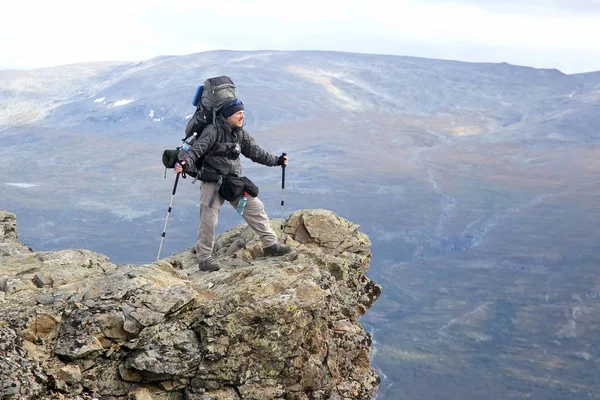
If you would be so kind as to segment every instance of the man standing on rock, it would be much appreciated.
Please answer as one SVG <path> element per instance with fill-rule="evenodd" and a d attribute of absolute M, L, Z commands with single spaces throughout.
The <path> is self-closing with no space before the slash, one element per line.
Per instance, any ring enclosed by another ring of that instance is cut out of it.
<path fill-rule="evenodd" d="M 196 246 L 199 269 L 205 271 L 216 271 L 220 269 L 219 265 L 212 257 L 215 232 L 221 207 L 225 201 L 218 193 L 218 178 L 230 175 L 241 176 L 240 153 L 255 162 L 268 166 L 280 166 L 287 165 L 288 157 L 272 155 L 258 146 L 253 139 L 243 128 L 245 116 L 243 103 L 236 98 L 225 102 L 220 112 L 213 123 L 205 128 L 200 136 L 180 160 L 175 169 L 176 173 L 184 172 L 204 155 L 203 167 L 200 171 L 200 222 Z M 258 198 L 248 195 L 245 209 L 242 216 L 248 224 L 260 237 L 265 256 L 279 256 L 291 252 L 293 248 L 278 243 L 275 233 L 271 227 L 262 202 Z M 229 203 L 236 208 L 239 199 Z"/>

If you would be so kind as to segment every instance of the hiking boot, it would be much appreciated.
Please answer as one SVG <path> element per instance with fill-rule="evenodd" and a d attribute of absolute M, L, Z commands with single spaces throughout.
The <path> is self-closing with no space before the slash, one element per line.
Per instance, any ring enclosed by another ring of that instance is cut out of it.
<path fill-rule="evenodd" d="M 218 271 L 220 268 L 219 264 L 210 257 L 209 258 L 201 262 L 199 262 L 199 269 L 202 271 L 206 271 L 210 272 L 214 271 Z"/>
<path fill-rule="evenodd" d="M 274 244 L 274 245 L 267 247 L 263 249 L 263 252 L 265 256 L 279 256 L 287 254 L 293 251 L 293 250 L 290 246 L 282 245 L 278 243 Z"/>

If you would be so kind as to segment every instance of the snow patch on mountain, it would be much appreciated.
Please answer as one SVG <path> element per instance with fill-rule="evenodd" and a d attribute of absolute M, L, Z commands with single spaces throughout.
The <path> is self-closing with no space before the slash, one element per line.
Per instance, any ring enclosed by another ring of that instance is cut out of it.
<path fill-rule="evenodd" d="M 6 185 L 11 186 L 23 188 L 35 187 L 39 186 L 38 184 L 22 183 L 5 183 Z"/>
<path fill-rule="evenodd" d="M 112 104 L 116 107 L 126 105 L 134 101 L 135 100 L 130 99 L 126 99 L 124 100 L 120 100 Z"/>

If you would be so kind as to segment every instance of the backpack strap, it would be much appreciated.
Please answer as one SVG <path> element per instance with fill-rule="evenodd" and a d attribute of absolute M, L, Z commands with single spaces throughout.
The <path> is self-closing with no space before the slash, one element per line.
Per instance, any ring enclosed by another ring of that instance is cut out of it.
<path fill-rule="evenodd" d="M 223 181 L 223 178 L 220 174 L 213 193 L 209 202 L 208 207 L 211 208 L 215 200 Z"/>
<path fill-rule="evenodd" d="M 227 155 L 221 151 L 214 151 L 215 147 L 218 143 L 222 143 L 224 133 L 219 125 L 217 121 L 213 121 L 212 124 L 216 131 L 216 135 L 217 137 L 215 142 L 211 148 L 203 155 L 203 159 L 202 164 L 199 170 L 197 176 L 199 180 L 204 172 L 205 166 L 205 162 L 209 157 L 213 156 L 222 156 Z M 214 169 L 215 174 L 219 175 L 219 179 L 221 179 L 221 175 Z M 210 171 L 214 171 L 211 168 Z M 207 126 L 205 129 L 209 127 Z M 212 199 L 211 202 L 212 205 Z"/>
<path fill-rule="evenodd" d="M 205 160 L 216 153 L 212 151 L 216 144 L 220 142 L 220 133 L 217 125 L 214 121 L 209 124 L 205 126 L 200 134 L 200 135 L 212 124 L 216 131 L 216 138 L 215 142 L 207 152 L 202 155 L 201 160 L 202 158 L 202 163 L 200 166 L 198 175 L 199 177 L 202 173 L 204 169 Z"/>

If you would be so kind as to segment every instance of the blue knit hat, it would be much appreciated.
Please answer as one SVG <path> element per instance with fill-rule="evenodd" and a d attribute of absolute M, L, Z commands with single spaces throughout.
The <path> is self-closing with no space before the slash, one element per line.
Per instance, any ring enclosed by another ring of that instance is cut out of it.
<path fill-rule="evenodd" d="M 236 98 L 234 99 L 228 100 L 223 104 L 222 109 L 222 114 L 224 118 L 227 118 L 239 111 L 244 110 L 244 107 L 243 102 Z"/>

